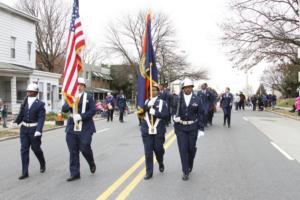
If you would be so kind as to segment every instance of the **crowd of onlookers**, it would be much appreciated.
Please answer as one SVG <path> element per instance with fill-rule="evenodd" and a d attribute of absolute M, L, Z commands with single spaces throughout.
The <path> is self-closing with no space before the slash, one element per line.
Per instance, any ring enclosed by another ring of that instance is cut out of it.
<path fill-rule="evenodd" d="M 277 96 L 273 94 L 261 95 L 253 94 L 255 95 L 249 96 L 247 99 L 245 96 L 242 92 L 235 94 L 234 99 L 234 104 L 235 110 L 245 110 L 245 107 L 247 107 L 255 111 L 257 110 L 262 111 L 266 108 L 269 107 L 272 109 L 274 109 L 277 103 Z M 299 117 L 300 115 L 300 96 L 296 98 L 295 97 L 295 102 L 292 106 L 292 109 L 289 111 L 292 112 L 297 112 Z"/>
<path fill-rule="evenodd" d="M 259 111 L 263 111 L 265 108 L 270 107 L 272 108 L 270 109 L 274 109 L 277 102 L 277 96 L 273 94 L 261 95 L 257 95 L 255 94 L 246 98 L 246 96 L 241 92 L 234 95 L 234 102 L 235 110 L 241 110 L 241 109 L 245 110 L 245 106 L 255 111 L 258 109 Z"/>
<path fill-rule="evenodd" d="M 124 95 L 122 89 L 119 94 L 115 95 L 115 96 L 108 92 L 104 100 L 101 101 L 99 100 L 96 101 L 96 106 L 97 114 L 98 114 L 102 117 L 107 118 L 107 121 L 113 121 L 114 112 L 116 109 L 119 113 L 119 120 L 120 122 L 124 122 L 123 117 L 126 113 L 130 112 L 127 101 Z"/>

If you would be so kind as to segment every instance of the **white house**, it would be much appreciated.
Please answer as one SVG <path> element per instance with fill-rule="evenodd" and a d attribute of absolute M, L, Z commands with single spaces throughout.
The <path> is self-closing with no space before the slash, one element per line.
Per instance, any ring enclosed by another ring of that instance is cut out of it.
<path fill-rule="evenodd" d="M 20 106 L 26 94 L 26 88 L 29 83 L 34 82 L 38 82 L 40 91 L 39 98 L 45 102 L 47 112 L 52 111 L 57 111 L 59 103 L 58 96 L 58 90 L 60 74 L 45 72 L 36 70 L 36 24 L 39 20 L 36 18 L 25 13 L 10 7 L 0 2 L 0 82 L 0 97 L 9 108 L 9 112 L 13 114 L 17 114 Z"/>

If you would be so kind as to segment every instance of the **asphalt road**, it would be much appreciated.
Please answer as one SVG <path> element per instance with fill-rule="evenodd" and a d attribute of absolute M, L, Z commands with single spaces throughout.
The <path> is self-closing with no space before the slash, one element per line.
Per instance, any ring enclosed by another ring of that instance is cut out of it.
<path fill-rule="evenodd" d="M 142 179 L 144 174 L 143 148 L 136 117 L 132 115 L 126 116 L 126 123 L 100 121 L 96 121 L 97 132 L 93 137 L 92 146 L 97 167 L 96 174 L 91 174 L 85 159 L 81 155 L 81 179 L 73 182 L 65 182 L 69 175 L 68 165 L 69 161 L 69 156 L 63 129 L 55 130 L 44 134 L 42 147 L 44 151 L 47 164 L 47 171 L 43 174 L 39 174 L 39 163 L 31 151 L 30 160 L 29 178 L 21 181 L 17 180 L 21 170 L 20 150 L 19 138 L 0 142 L 0 200 L 36 199 L 43 200 L 49 199 L 62 200 L 70 199 L 74 200 L 105 199 L 155 199 L 159 200 L 178 199 L 225 200 L 229 199 L 238 200 L 269 200 L 293 200 L 300 199 L 300 167 L 299 163 L 300 155 L 300 138 L 299 134 L 300 123 L 291 119 L 286 119 L 273 114 L 262 112 L 241 111 L 232 113 L 232 128 L 222 127 L 222 112 L 217 113 L 214 119 L 214 125 L 206 130 L 204 137 L 200 137 L 197 144 L 198 148 L 194 169 L 190 176 L 190 181 L 181 181 L 181 167 L 176 139 L 171 128 L 167 129 L 170 133 L 166 141 L 165 165 L 166 169 L 164 173 L 160 173 L 156 164 L 153 178 L 147 182 Z"/>

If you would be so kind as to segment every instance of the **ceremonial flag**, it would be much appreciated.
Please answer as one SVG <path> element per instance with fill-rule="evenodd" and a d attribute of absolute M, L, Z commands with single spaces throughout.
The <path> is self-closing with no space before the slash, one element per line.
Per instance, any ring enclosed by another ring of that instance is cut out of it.
<path fill-rule="evenodd" d="M 71 21 L 68 38 L 67 45 L 66 59 L 64 71 L 63 75 L 64 77 L 62 92 L 65 97 L 66 102 L 71 106 L 73 106 L 76 97 L 78 92 L 78 77 L 82 69 L 82 64 L 80 54 L 81 49 L 85 46 L 85 41 L 83 37 L 83 33 L 80 19 L 79 14 L 79 4 L 78 0 L 74 0 L 73 4 L 73 8 Z"/>
<path fill-rule="evenodd" d="M 144 35 L 142 54 L 142 56 L 139 67 L 138 74 L 138 92 L 137 99 L 138 109 L 138 113 L 142 113 L 145 101 L 147 99 L 150 97 L 150 87 L 151 81 L 152 81 L 156 83 L 158 82 L 158 71 L 157 69 L 155 55 L 152 44 L 151 31 L 151 15 L 149 12 L 146 17 L 146 27 Z"/>

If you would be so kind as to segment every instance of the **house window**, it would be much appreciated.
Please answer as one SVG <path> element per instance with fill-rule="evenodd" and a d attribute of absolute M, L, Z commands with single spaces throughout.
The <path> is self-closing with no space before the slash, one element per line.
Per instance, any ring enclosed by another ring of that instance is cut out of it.
<path fill-rule="evenodd" d="M 11 37 L 11 50 L 10 48 L 11 52 L 10 51 L 11 54 L 11 58 L 15 58 L 16 56 L 16 48 L 15 50 L 16 42 L 16 37 Z"/>
<path fill-rule="evenodd" d="M 32 42 L 28 41 L 27 44 L 27 49 L 28 59 L 30 62 L 31 58 L 31 52 Z"/>
<path fill-rule="evenodd" d="M 43 83 L 41 82 L 39 82 L 39 98 L 40 100 L 44 100 L 44 90 Z"/>
<path fill-rule="evenodd" d="M 51 98 L 51 84 L 49 83 L 47 83 L 47 100 L 49 101 Z"/>

